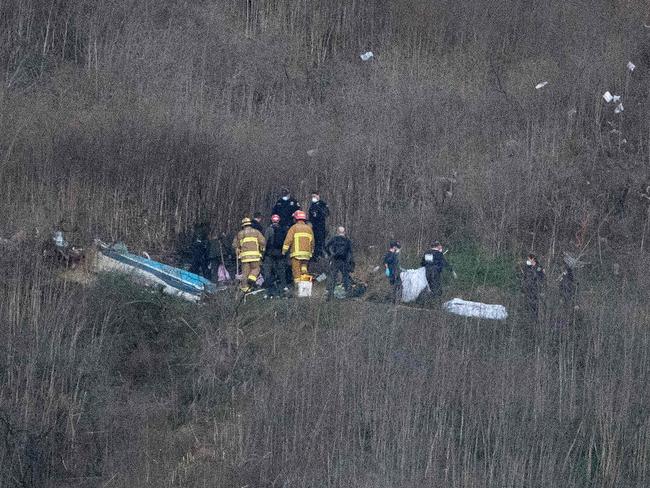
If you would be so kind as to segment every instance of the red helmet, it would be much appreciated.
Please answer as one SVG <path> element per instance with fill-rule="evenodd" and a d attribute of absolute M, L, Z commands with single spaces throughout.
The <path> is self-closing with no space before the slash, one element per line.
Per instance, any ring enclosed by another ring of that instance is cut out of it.
<path fill-rule="evenodd" d="M 293 218 L 300 221 L 300 220 L 304 221 L 306 220 L 306 216 L 305 212 L 301 210 L 298 210 L 293 213 Z"/>
<path fill-rule="evenodd" d="M 281 219 L 279 215 L 275 214 L 271 216 L 271 221 L 274 223 L 279 223 Z"/>

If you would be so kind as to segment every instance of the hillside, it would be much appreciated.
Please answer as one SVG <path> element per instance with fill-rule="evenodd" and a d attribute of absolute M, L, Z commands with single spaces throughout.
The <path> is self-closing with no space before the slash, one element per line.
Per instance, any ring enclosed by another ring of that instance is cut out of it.
<path fill-rule="evenodd" d="M 648 352 L 650 235 L 650 13 L 645 0 L 458 0 L 454 1 L 318 0 L 11 0 L 0 2 L 0 216 L 0 487 L 414 487 L 649 486 L 650 422 L 646 394 L 650 385 Z M 42 244 L 63 221 L 78 243 L 125 241 L 133 250 L 175 263 L 182 243 L 196 222 L 209 222 L 215 234 L 234 232 L 243 216 L 259 210 L 266 217 L 283 186 L 304 204 L 316 188 L 333 210 L 328 224 L 345 226 L 354 240 L 359 272 L 372 285 L 363 300 L 287 300 L 238 302 L 230 291 L 199 305 L 176 301 L 111 275 L 76 283 L 43 255 Z M 460 279 L 445 285 L 445 298 L 456 296 L 505 304 L 511 316 L 504 323 L 463 319 L 443 313 L 436 302 L 394 306 L 387 302 L 384 275 L 371 273 L 392 237 L 403 242 L 403 265 L 413 268 L 433 239 L 442 239 Z M 518 265 L 528 252 L 539 254 L 548 276 L 539 322 L 533 323 L 522 313 Z M 578 308 L 567 314 L 558 297 L 557 280 L 564 251 L 589 263 L 578 274 Z M 453 195 L 446 194 L 441 182 L 456 174 Z M 605 101 L 606 91 L 621 100 Z"/>

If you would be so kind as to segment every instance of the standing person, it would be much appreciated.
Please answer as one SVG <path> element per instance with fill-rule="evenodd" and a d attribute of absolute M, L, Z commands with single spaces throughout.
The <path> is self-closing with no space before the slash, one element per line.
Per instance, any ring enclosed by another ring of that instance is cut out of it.
<path fill-rule="evenodd" d="M 341 274 L 343 286 L 346 292 L 349 292 L 351 285 L 350 272 L 354 271 L 354 261 L 352 251 L 352 242 L 346 235 L 345 227 L 339 226 L 336 234 L 323 248 L 330 259 L 329 266 L 329 273 L 327 291 L 328 291 L 327 300 L 331 299 L 335 288 L 337 284 L 338 274 Z"/>
<path fill-rule="evenodd" d="M 295 224 L 289 229 L 284 241 L 282 252 L 283 256 L 289 253 L 291 260 L 291 269 L 294 282 L 300 281 L 302 276 L 308 273 L 308 261 L 312 258 L 314 249 L 314 235 L 311 226 L 306 223 L 306 215 L 301 209 L 294 213 Z"/>
<path fill-rule="evenodd" d="M 311 203 L 309 209 L 309 221 L 312 225 L 315 239 L 315 245 L 314 256 L 317 260 L 323 253 L 323 249 L 325 245 L 327 236 L 327 228 L 326 221 L 329 214 L 329 209 L 327 203 L 322 200 L 318 191 L 313 191 L 311 195 Z"/>
<path fill-rule="evenodd" d="M 191 246 L 191 261 L 190 272 L 196 274 L 200 275 L 209 280 L 211 280 L 210 258 L 210 244 L 209 235 L 210 233 L 209 224 L 205 223 L 195 223 L 193 230 Z"/>
<path fill-rule="evenodd" d="M 401 292 L 401 282 L 400 273 L 399 254 L 401 250 L 401 244 L 397 241 L 390 241 L 388 251 L 384 256 L 383 261 L 386 275 L 392 288 L 392 293 L 393 301 L 396 302 L 399 300 Z"/>
<path fill-rule="evenodd" d="M 292 198 L 288 189 L 284 188 L 281 192 L 281 198 L 277 201 L 272 210 L 272 214 L 280 215 L 280 226 L 287 229 L 293 224 L 293 215 L 296 211 L 301 210 L 300 204 Z"/>
<path fill-rule="evenodd" d="M 545 279 L 545 273 L 537 258 L 534 254 L 528 254 L 525 266 L 523 270 L 522 285 L 522 291 L 525 297 L 527 310 L 533 320 L 537 320 L 539 315 L 539 298 Z"/>
<path fill-rule="evenodd" d="M 280 226 L 280 216 L 274 214 L 271 218 L 271 225 L 267 228 L 265 233 L 266 247 L 264 258 L 264 274 L 268 289 L 268 296 L 281 296 L 286 286 L 286 260 L 283 255 L 282 250 L 286 233 Z"/>
<path fill-rule="evenodd" d="M 265 248 L 265 239 L 262 234 L 251 226 L 251 219 L 246 217 L 241 222 L 242 228 L 236 236 L 233 242 L 233 246 L 236 250 L 237 256 L 242 265 L 240 288 L 242 292 L 247 293 L 253 289 L 260 274 L 260 264 Z"/>
<path fill-rule="evenodd" d="M 434 297 L 438 297 L 442 295 L 441 275 L 444 269 L 447 269 L 453 273 L 454 278 L 457 277 L 455 272 L 446 260 L 443 253 L 443 245 L 438 241 L 434 241 L 430 250 L 426 251 L 421 262 L 421 266 L 425 267 L 427 281 L 431 292 Z"/>
<path fill-rule="evenodd" d="M 251 223 L 251 227 L 257 230 L 261 233 L 264 234 L 265 231 L 262 222 L 262 214 L 259 212 L 255 212 L 253 216 L 253 219 Z"/>

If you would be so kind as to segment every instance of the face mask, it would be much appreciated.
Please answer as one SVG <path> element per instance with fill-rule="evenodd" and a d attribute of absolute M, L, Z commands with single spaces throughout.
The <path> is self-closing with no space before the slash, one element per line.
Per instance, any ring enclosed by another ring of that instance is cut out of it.
<path fill-rule="evenodd" d="M 284 196 L 283 195 L 282 200 L 287 201 L 289 200 L 289 196 Z"/>
<path fill-rule="evenodd" d="M 534 263 L 530 260 L 527 260 L 526 263 L 528 266 L 532 266 L 533 264 Z"/>
<path fill-rule="evenodd" d="M 314 197 L 312 197 L 311 201 L 314 203 L 318 202 L 318 198 Z"/>

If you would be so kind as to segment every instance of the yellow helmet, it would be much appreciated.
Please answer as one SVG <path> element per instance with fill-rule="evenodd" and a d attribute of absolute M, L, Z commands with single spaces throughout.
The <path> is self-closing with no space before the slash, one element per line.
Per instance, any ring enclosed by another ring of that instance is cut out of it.
<path fill-rule="evenodd" d="M 246 217 L 242 219 L 241 224 L 243 227 L 246 226 L 250 226 L 252 223 L 251 219 L 247 217 Z"/>

